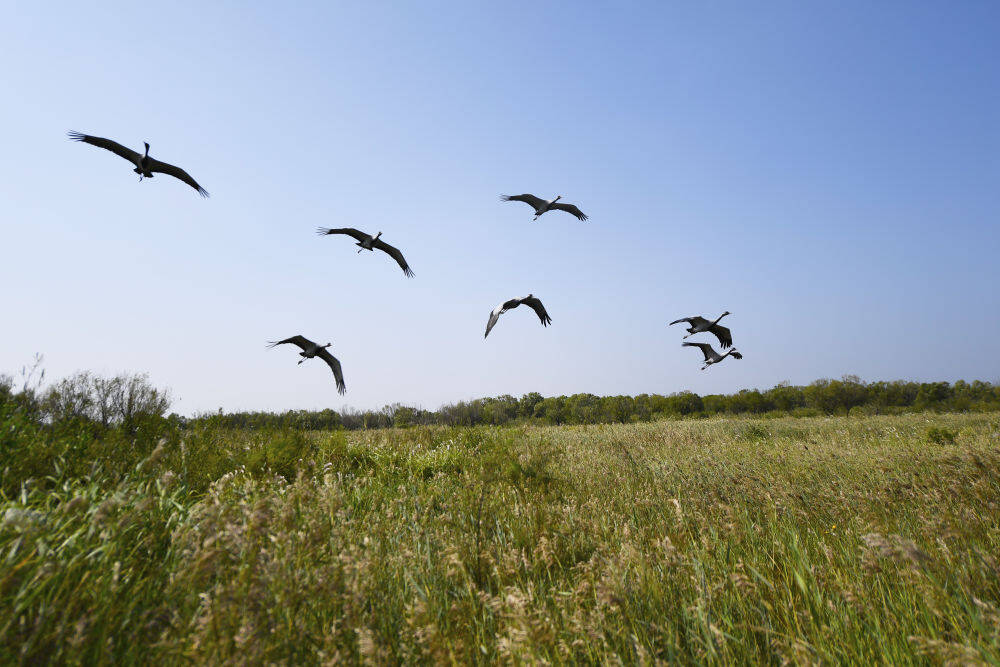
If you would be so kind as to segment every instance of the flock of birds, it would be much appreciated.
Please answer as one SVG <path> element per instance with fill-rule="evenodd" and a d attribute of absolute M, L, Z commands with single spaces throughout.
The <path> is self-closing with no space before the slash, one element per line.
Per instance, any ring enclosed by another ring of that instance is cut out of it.
<path fill-rule="evenodd" d="M 149 143 L 144 143 L 145 151 L 141 154 L 109 139 L 69 131 L 69 138 L 105 149 L 132 163 L 140 181 L 144 178 L 153 178 L 155 173 L 167 174 L 180 180 L 196 190 L 204 198 L 210 194 L 194 180 L 185 170 L 149 156 Z M 732 345 L 732 337 L 729 329 L 719 324 L 721 319 L 730 314 L 727 310 L 714 321 L 698 316 L 687 317 L 673 321 L 670 325 L 686 322 L 689 326 L 685 339 L 697 333 L 713 333 L 723 349 L 732 348 L 720 355 L 709 343 L 685 342 L 681 345 L 700 348 L 704 356 L 702 370 L 731 356 L 736 359 L 742 359 L 742 355 Z M 380 250 L 394 259 L 407 277 L 413 277 L 413 272 L 399 249 L 381 240 L 381 230 L 373 236 L 354 228 L 321 228 L 316 229 L 319 235 L 346 235 L 355 239 L 358 252 Z M 284 344 L 292 344 L 301 348 L 299 364 L 308 359 L 318 357 L 328 364 L 333 373 L 338 391 L 343 394 L 347 391 L 341 364 L 328 350 L 332 343 L 320 345 L 299 334 L 282 340 L 269 342 L 269 348 Z M 575 205 L 560 202 L 562 195 L 547 201 L 531 194 L 501 195 L 502 202 L 517 201 L 530 205 L 535 213 L 533 221 L 549 211 L 557 210 L 569 213 L 582 222 L 589 218 Z M 531 293 L 524 297 L 510 299 L 499 304 L 491 311 L 483 338 L 488 336 L 502 314 L 523 304 L 533 309 L 544 327 L 552 321 L 541 301 Z"/>

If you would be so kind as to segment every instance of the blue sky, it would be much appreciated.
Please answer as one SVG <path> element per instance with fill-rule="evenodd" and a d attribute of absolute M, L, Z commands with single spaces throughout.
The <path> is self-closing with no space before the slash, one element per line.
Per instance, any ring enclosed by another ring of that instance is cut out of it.
<path fill-rule="evenodd" d="M 8 61 L 0 120 L 8 129 L 0 171 L 4 315 L 0 335 L 0 371 L 14 372 L 40 351 L 50 378 L 85 369 L 101 372 L 142 371 L 173 392 L 175 411 L 371 407 L 397 402 L 434 408 L 444 402 L 495 394 L 726 392 L 853 373 L 867 379 L 1000 380 L 1000 6 L 993 2 L 703 3 L 126 3 L 12 3 L 3 10 L 0 35 Z M 743 358 L 700 372 L 697 350 L 681 349 L 676 317 L 724 311 Z M 184 167 L 213 194 L 207 201 L 169 176 L 139 183 L 127 164 L 112 154 L 65 139 L 68 129 L 108 137 Z M 321 361 L 296 366 L 295 349 L 265 350 L 265 342 L 297 333 L 327 343 L 343 363 L 349 393 L 341 398 Z M 316 226 L 357 226 L 401 247 L 417 276 L 411 281 L 384 254 L 357 254 L 349 238 L 314 236 Z M 592 216 L 587 224 L 554 212 L 533 223 L 526 205 L 498 202 L 500 193 L 562 194 Z M 493 305 L 532 292 L 543 300 L 554 322 L 545 330 L 525 307 L 506 314 L 485 342 L 481 334 Z"/>

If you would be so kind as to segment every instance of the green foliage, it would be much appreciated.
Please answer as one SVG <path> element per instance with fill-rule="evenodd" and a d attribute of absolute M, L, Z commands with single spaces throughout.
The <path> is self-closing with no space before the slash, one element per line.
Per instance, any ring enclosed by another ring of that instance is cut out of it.
<path fill-rule="evenodd" d="M 570 424 L 633 423 L 661 419 L 702 418 L 718 415 L 796 416 L 901 414 L 908 411 L 964 412 L 1000 410 L 1000 387 L 985 382 L 919 383 L 898 381 L 865 383 L 855 376 L 846 376 L 840 380 L 819 380 L 807 386 L 792 386 L 785 382 L 767 390 L 742 390 L 734 394 L 700 396 L 691 392 L 682 392 L 669 395 L 610 396 L 602 397 L 591 394 L 551 397 L 543 397 L 535 391 L 518 399 L 509 395 L 460 402 L 431 411 L 394 404 L 377 411 L 338 414 L 330 410 L 319 412 L 293 411 L 281 414 L 251 413 L 208 415 L 198 418 L 195 422 L 243 428 L 363 429 L 433 425 L 465 426 L 528 423 L 554 425 Z"/>
<path fill-rule="evenodd" d="M 315 440 L 302 431 L 288 429 L 281 431 L 260 433 L 247 453 L 245 467 L 252 474 L 260 476 L 277 474 L 289 481 L 294 480 L 298 470 L 307 468 L 315 465 L 315 457 L 318 451 Z"/>
<path fill-rule="evenodd" d="M 927 441 L 933 444 L 940 445 L 954 445 L 957 437 L 957 432 L 948 428 L 937 426 L 932 426 L 927 429 L 926 434 Z"/>
<path fill-rule="evenodd" d="M 935 414 L 946 409 L 983 410 L 997 399 L 994 385 L 831 382 L 722 396 L 505 396 L 427 412 L 396 405 L 342 417 L 334 412 L 255 416 L 221 415 L 191 420 L 133 411 L 130 418 L 95 419 L 92 377 L 79 375 L 44 392 L 37 383 L 0 378 L 0 660 L 4 663 L 540 663 L 977 663 L 1000 662 L 1000 586 L 995 509 L 1000 503 L 1000 428 L 995 414 Z M 886 412 L 912 410 L 918 399 L 931 412 L 886 416 Z M 717 413 L 756 417 L 704 418 Z"/>
<path fill-rule="evenodd" d="M 771 434 L 767 428 L 762 424 L 755 422 L 743 422 L 738 424 L 734 430 L 735 437 L 744 442 L 759 444 L 769 439 Z"/>
<path fill-rule="evenodd" d="M 1000 504 L 997 417 L 971 414 L 667 421 L 649 424 L 498 428 L 424 426 L 371 430 L 246 429 L 205 422 L 134 434 L 120 426 L 95 434 L 88 422 L 70 419 L 56 432 L 10 393 L 1 405 L 0 435 L 48 472 L 45 478 L 25 479 L 0 496 L 0 659 L 5 663 L 450 663 L 653 663 L 992 663 L 1000 660 L 1000 567 L 996 559 L 996 521 L 984 508 Z M 72 458 L 100 447 L 102 460 L 84 471 Z"/>

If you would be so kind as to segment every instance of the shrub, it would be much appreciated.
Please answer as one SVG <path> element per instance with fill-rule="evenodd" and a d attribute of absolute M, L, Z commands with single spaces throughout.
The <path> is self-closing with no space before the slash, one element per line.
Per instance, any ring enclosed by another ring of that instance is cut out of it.
<path fill-rule="evenodd" d="M 944 427 L 932 426 L 927 429 L 926 436 L 928 442 L 938 445 L 954 445 L 957 437 L 957 432 L 953 430 Z"/>

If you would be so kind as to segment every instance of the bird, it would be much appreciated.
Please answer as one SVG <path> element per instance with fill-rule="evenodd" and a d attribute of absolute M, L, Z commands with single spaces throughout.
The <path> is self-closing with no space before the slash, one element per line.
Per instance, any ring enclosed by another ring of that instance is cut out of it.
<path fill-rule="evenodd" d="M 182 181 L 192 187 L 203 197 L 208 197 L 209 193 L 202 187 L 184 170 L 175 166 L 149 157 L 149 143 L 144 141 L 145 151 L 144 155 L 132 150 L 112 140 L 72 131 L 67 134 L 72 140 L 84 142 L 110 151 L 123 158 L 135 165 L 134 172 L 138 174 L 140 182 L 144 177 L 152 178 L 155 172 L 170 175 Z"/>
<path fill-rule="evenodd" d="M 351 228 L 340 228 L 336 229 L 319 227 L 316 233 L 320 235 L 343 234 L 351 236 L 358 241 L 355 245 L 359 246 L 358 254 L 363 250 L 373 251 L 376 248 L 386 253 L 395 259 L 407 277 L 413 277 L 413 272 L 408 265 L 402 253 L 396 248 L 380 240 L 382 233 L 380 230 L 375 236 L 371 236 L 357 229 Z"/>
<path fill-rule="evenodd" d="M 301 364 L 307 359 L 318 357 L 325 361 L 331 367 L 339 394 L 344 394 L 346 390 L 341 364 L 327 349 L 332 344 L 319 345 L 301 335 L 297 335 L 278 341 L 269 341 L 268 348 L 272 348 L 282 344 L 295 344 L 303 350 L 299 353 L 302 358 L 297 364 Z"/>
<path fill-rule="evenodd" d="M 715 351 L 709 343 L 698 343 L 684 342 L 681 346 L 688 346 L 699 347 L 704 355 L 704 364 L 700 370 L 704 370 L 709 366 L 720 362 L 728 356 L 732 356 L 736 359 L 742 359 L 743 355 L 734 348 L 721 355 Z"/>
<path fill-rule="evenodd" d="M 718 339 L 722 348 L 724 349 L 732 346 L 732 338 L 730 329 L 718 324 L 721 319 L 731 313 L 726 311 L 714 321 L 710 321 L 703 317 L 697 316 L 682 318 L 674 321 L 669 324 L 672 325 L 682 322 L 686 322 L 691 325 L 687 330 L 688 334 L 682 338 L 685 339 L 697 333 L 710 332 L 714 334 Z"/>
<path fill-rule="evenodd" d="M 484 337 L 485 339 L 497 322 L 501 314 L 522 304 L 528 305 L 536 312 L 543 326 L 547 326 L 551 321 L 550 317 L 539 299 L 530 294 L 525 297 L 510 299 L 496 306 L 490 314 Z"/>
<path fill-rule="evenodd" d="M 511 201 L 520 201 L 528 204 L 533 207 L 535 211 L 535 215 L 532 221 L 536 221 L 538 217 L 550 210 L 561 210 L 570 213 L 582 221 L 586 221 L 589 217 L 581 211 L 578 207 L 572 204 L 556 203 L 562 198 L 562 194 L 551 200 L 544 200 L 531 194 L 512 195 L 501 195 L 501 200 L 506 202 Z"/>

